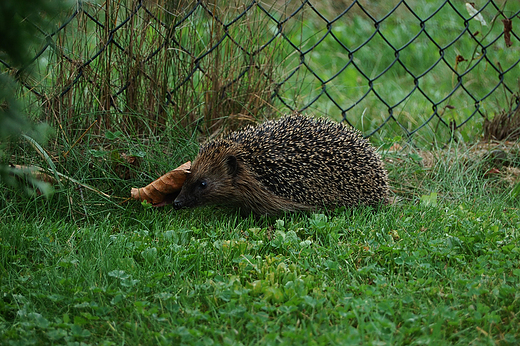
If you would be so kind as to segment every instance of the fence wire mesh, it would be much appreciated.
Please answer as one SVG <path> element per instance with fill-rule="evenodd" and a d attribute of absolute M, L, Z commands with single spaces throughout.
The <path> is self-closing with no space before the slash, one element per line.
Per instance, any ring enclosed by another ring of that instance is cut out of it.
<path fill-rule="evenodd" d="M 383 136 L 402 135 L 409 138 L 420 130 L 428 141 L 440 135 L 451 136 L 462 128 L 479 128 L 484 117 L 509 107 L 517 108 L 519 103 L 520 39 L 515 29 L 520 25 L 520 7 L 516 1 L 489 0 L 471 4 L 456 0 L 351 2 L 273 1 L 238 1 L 225 5 L 217 1 L 112 1 L 77 1 L 69 16 L 54 33 L 43 33 L 42 49 L 35 53 L 30 67 L 37 72 L 27 76 L 19 70 L 17 76 L 25 88 L 24 95 L 44 110 L 50 120 L 59 119 L 60 125 L 86 129 L 93 119 L 108 126 L 121 122 L 135 113 L 145 113 L 158 129 L 168 124 L 170 118 L 183 119 L 189 123 L 210 120 L 219 122 L 227 115 L 240 119 L 272 112 L 310 112 L 323 114 L 347 122 L 369 136 L 378 133 Z M 9 62 L 1 60 L 4 71 L 11 68 Z M 474 136 L 476 132 L 468 130 L 464 136 Z"/>

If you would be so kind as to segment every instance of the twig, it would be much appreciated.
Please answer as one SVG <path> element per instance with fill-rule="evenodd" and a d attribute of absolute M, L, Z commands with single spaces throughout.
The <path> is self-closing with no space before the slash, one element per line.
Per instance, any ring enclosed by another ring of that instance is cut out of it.
<path fill-rule="evenodd" d="M 64 158 L 66 158 L 71 150 L 77 145 L 86 134 L 98 121 L 97 118 L 83 133 L 63 155 Z"/>

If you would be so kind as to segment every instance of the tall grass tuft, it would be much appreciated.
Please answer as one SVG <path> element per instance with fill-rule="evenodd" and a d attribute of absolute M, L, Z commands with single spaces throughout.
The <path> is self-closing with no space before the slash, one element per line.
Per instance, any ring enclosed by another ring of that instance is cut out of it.
<path fill-rule="evenodd" d="M 69 20 L 53 37 L 52 50 L 48 49 L 36 62 L 38 74 L 30 83 L 38 93 L 25 93 L 25 97 L 32 101 L 31 113 L 38 113 L 37 108 L 42 108 L 44 120 L 57 126 L 70 144 L 93 124 L 92 133 L 99 134 L 115 129 L 131 134 L 155 135 L 176 124 L 199 131 L 205 135 L 218 132 L 225 125 L 233 128 L 269 115 L 276 47 L 272 45 L 264 47 L 260 38 L 266 25 L 258 11 L 248 11 L 246 15 L 240 16 L 245 10 L 244 6 L 200 4 L 193 1 L 108 1 L 101 4 L 90 2 L 78 3 Z"/>

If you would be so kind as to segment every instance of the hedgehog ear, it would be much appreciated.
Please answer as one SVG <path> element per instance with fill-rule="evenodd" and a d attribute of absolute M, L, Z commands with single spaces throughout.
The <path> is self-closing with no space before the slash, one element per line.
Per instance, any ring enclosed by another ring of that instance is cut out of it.
<path fill-rule="evenodd" d="M 238 170 L 238 164 L 236 156 L 232 155 L 228 155 L 226 159 L 226 163 L 228 168 L 228 171 L 230 175 L 234 176 L 237 174 Z"/>

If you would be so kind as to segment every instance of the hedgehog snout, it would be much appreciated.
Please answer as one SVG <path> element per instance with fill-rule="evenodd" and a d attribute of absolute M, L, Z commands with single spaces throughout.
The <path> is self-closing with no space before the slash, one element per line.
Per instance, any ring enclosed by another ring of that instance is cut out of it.
<path fill-rule="evenodd" d="M 173 203 L 174 208 L 177 210 L 182 209 L 183 206 L 181 201 L 179 201 L 175 200 Z"/>
<path fill-rule="evenodd" d="M 184 198 L 182 193 L 180 193 L 173 202 L 173 205 L 176 210 L 178 210 L 183 208 L 186 206 L 186 202 L 185 198 Z"/>
<path fill-rule="evenodd" d="M 174 209 L 191 208 L 196 206 L 200 204 L 199 203 L 198 200 L 196 196 L 193 192 L 192 189 L 187 188 L 185 184 L 173 202 Z"/>

